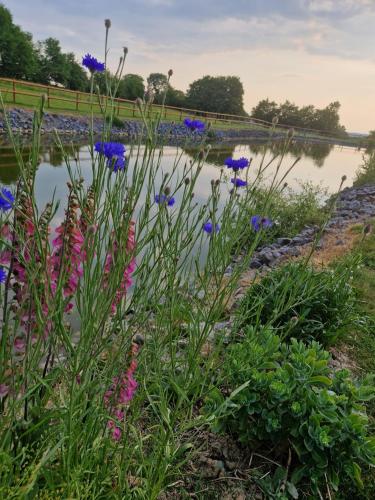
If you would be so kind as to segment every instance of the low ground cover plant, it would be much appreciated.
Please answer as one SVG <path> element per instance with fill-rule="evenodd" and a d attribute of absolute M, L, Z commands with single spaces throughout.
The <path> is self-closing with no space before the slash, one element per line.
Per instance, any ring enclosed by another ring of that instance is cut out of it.
<path fill-rule="evenodd" d="M 289 452 L 289 463 L 284 480 L 284 488 L 287 480 L 290 497 L 298 498 L 297 487 L 302 492 L 310 492 L 323 498 L 329 492 L 338 490 L 341 478 L 348 476 L 361 487 L 361 464 L 375 464 L 375 439 L 368 435 L 368 424 L 364 402 L 374 398 L 375 394 L 372 378 L 359 384 L 354 383 L 346 370 L 332 373 L 329 367 L 329 354 L 316 341 L 308 345 L 295 339 L 285 343 L 271 328 L 249 328 L 245 332 L 242 341 L 232 345 L 227 349 L 219 378 L 227 397 L 218 389 L 214 389 L 207 398 L 206 410 L 211 417 L 216 430 L 229 432 L 252 450 L 261 448 L 273 450 L 273 457 L 285 463 Z"/>

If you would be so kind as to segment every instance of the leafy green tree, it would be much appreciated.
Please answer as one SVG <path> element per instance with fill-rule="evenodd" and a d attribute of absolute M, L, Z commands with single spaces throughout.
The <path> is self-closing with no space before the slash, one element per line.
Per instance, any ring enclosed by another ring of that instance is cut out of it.
<path fill-rule="evenodd" d="M 143 98 L 145 91 L 144 81 L 142 76 L 135 74 L 126 74 L 121 80 L 119 85 L 118 92 L 117 96 L 125 99 L 134 100 L 138 98 L 138 97 Z"/>
<path fill-rule="evenodd" d="M 38 47 L 40 64 L 39 67 L 39 73 L 38 77 L 40 82 L 47 84 L 52 83 L 57 83 L 66 86 L 69 76 L 69 69 L 66 56 L 61 52 L 60 42 L 56 39 L 49 37 L 44 42 L 39 42 Z"/>
<path fill-rule="evenodd" d="M 169 85 L 166 96 L 166 105 L 167 105 L 175 107 L 185 107 L 186 105 L 186 96 L 184 92 L 176 89 Z"/>
<path fill-rule="evenodd" d="M 165 74 L 159 73 L 151 73 L 147 79 L 148 88 L 147 92 L 151 91 L 154 96 L 154 102 L 158 104 L 162 103 L 163 96 L 168 86 L 168 78 Z"/>
<path fill-rule="evenodd" d="M 68 70 L 66 82 L 67 87 L 72 90 L 87 91 L 88 89 L 88 79 L 86 73 L 80 64 L 76 63 L 75 57 L 73 53 L 69 53 L 65 55 L 66 63 Z"/>
<path fill-rule="evenodd" d="M 279 111 L 277 103 L 268 99 L 263 99 L 253 108 L 251 116 L 256 119 L 262 120 L 270 122 L 277 116 Z"/>
<path fill-rule="evenodd" d="M 243 100 L 244 91 L 243 86 L 239 78 L 235 76 L 220 76 L 216 77 L 206 76 L 193 82 L 190 86 L 187 93 L 187 102 L 189 107 L 200 110 L 220 113 L 244 115 Z"/>
<path fill-rule="evenodd" d="M 37 70 L 37 59 L 35 50 L 32 42 L 32 38 L 31 34 L 22 31 L 21 28 L 13 24 L 11 13 L 2 5 L 0 5 L 0 76 L 13 78 L 30 80 L 34 78 Z"/>

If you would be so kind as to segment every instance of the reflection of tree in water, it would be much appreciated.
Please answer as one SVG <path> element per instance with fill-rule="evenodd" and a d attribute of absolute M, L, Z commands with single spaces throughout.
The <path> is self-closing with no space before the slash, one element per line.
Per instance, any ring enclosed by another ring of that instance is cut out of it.
<path fill-rule="evenodd" d="M 224 166 L 225 159 L 233 155 L 236 145 L 230 144 L 232 145 L 227 145 L 218 147 L 213 146 L 209 152 L 207 156 L 206 163 L 220 167 Z M 184 152 L 188 155 L 193 159 L 195 159 L 198 153 L 199 149 L 197 148 L 184 148 Z"/>
<path fill-rule="evenodd" d="M 7 185 L 16 183 L 20 174 L 20 169 L 12 147 L 7 144 L 0 144 L 0 182 Z M 55 167 L 63 166 L 64 160 L 64 155 L 60 148 L 48 141 L 41 146 L 38 164 L 43 163 L 47 163 Z M 77 157 L 82 144 L 72 143 L 64 146 L 65 152 L 69 158 L 73 158 Z M 21 153 L 24 163 L 28 161 L 30 153 L 30 144 L 23 143 L 25 144 L 20 144 Z"/>
<path fill-rule="evenodd" d="M 323 166 L 326 158 L 330 153 L 334 146 L 333 144 L 323 143 L 313 143 L 293 141 L 288 148 L 287 153 L 295 157 L 296 158 L 305 156 L 312 159 L 315 165 L 319 168 Z M 252 144 L 248 146 L 254 155 L 263 154 L 265 150 L 274 154 L 281 154 L 284 149 L 284 143 L 279 141 L 269 144 Z"/>

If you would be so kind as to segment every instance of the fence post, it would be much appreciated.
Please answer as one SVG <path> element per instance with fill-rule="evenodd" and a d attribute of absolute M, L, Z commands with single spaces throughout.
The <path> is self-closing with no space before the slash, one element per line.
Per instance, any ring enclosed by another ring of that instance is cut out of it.
<path fill-rule="evenodd" d="M 15 82 L 13 79 L 13 102 L 15 105 L 16 101 L 16 93 Z"/>
<path fill-rule="evenodd" d="M 47 106 L 49 109 L 50 105 L 50 90 L 48 86 L 47 88 Z"/>
<path fill-rule="evenodd" d="M 76 96 L 76 111 L 78 111 L 79 107 L 79 94 L 77 91 Z"/>

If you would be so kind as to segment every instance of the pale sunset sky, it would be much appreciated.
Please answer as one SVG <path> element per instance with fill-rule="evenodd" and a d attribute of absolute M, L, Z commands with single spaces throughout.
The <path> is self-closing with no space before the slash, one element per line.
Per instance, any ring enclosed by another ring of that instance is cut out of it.
<path fill-rule="evenodd" d="M 206 75 L 235 75 L 240 77 L 245 89 L 244 103 L 246 111 L 251 112 L 252 107 L 260 100 L 267 97 L 278 102 L 288 99 L 298 105 L 312 104 L 321 108 L 336 100 L 341 102 L 341 121 L 349 131 L 366 132 L 375 128 L 375 0 L 100 0 L 2 0 L 22 29 L 32 33 L 34 41 L 55 37 L 60 41 L 64 52 L 74 52 L 79 61 L 87 51 L 102 61 L 104 49 L 104 18 L 111 18 L 109 68 L 114 70 L 125 45 L 129 50 L 125 72 L 140 74 L 146 79 L 150 72 L 167 72 L 171 67 L 174 73 L 171 83 L 175 88 L 186 90 L 192 81 Z"/>

